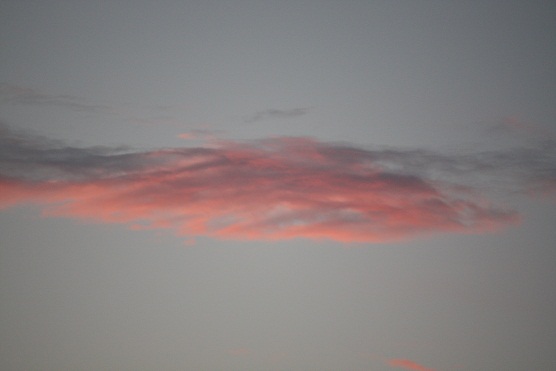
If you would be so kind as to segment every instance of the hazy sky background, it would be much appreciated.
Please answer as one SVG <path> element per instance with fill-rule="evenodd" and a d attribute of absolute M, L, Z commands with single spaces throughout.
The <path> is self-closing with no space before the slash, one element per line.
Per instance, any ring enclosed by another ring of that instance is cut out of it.
<path fill-rule="evenodd" d="M 314 370 L 512 371 L 556 369 L 556 227 L 556 6 L 550 1 L 20 1 L 0 0 L 0 369 L 5 370 Z"/>

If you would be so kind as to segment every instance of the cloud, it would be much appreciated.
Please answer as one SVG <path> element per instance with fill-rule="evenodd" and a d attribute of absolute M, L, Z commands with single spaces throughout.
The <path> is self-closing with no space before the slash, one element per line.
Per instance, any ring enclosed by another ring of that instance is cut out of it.
<path fill-rule="evenodd" d="M 309 108 L 305 107 L 306 108 L 295 108 L 287 110 L 273 109 L 269 109 L 257 112 L 251 116 L 245 119 L 245 123 L 253 123 L 269 119 L 288 119 L 298 117 L 305 115 L 309 112 Z"/>
<path fill-rule="evenodd" d="M 189 140 L 195 140 L 214 141 L 218 141 L 217 134 L 221 134 L 221 131 L 197 129 L 198 130 L 193 130 L 186 132 L 181 133 L 176 136 L 179 138 Z"/>
<path fill-rule="evenodd" d="M 546 182 L 556 176 L 554 145 L 545 148 L 451 156 L 423 150 L 378 149 L 370 150 L 343 144 L 326 143 L 307 138 L 281 137 L 248 142 L 219 141 L 205 146 L 173 148 L 139 152 L 124 148 L 95 147 L 77 148 L 55 141 L 14 132 L 0 126 L 0 208 L 29 203 L 39 205 L 47 215 L 125 224 L 133 229 L 165 228 L 187 237 L 204 236 L 225 239 L 277 240 L 294 238 L 325 239 L 347 242 L 382 242 L 413 238 L 418 235 L 447 232 L 456 233 L 477 233 L 495 231 L 518 221 L 517 212 L 488 202 L 482 191 L 496 186 L 496 180 L 510 183 L 517 190 L 522 186 L 524 193 L 533 180 Z"/>
<path fill-rule="evenodd" d="M 489 125 L 487 128 L 488 132 L 497 136 L 502 135 L 509 136 L 514 136 L 522 140 L 527 137 L 532 138 L 556 139 L 554 132 L 545 128 L 540 125 L 530 121 L 524 120 L 516 116 L 505 116 L 500 121 L 493 125 Z"/>
<path fill-rule="evenodd" d="M 0 83 L 0 102 L 16 105 L 35 106 L 50 106 L 63 108 L 67 110 L 98 114 L 105 114 L 118 116 L 124 119 L 128 122 L 143 125 L 157 126 L 162 125 L 182 125 L 184 121 L 175 117 L 172 112 L 183 108 L 178 105 L 152 106 L 142 107 L 138 106 L 132 107 L 128 104 L 113 105 L 99 104 L 95 104 L 77 96 L 67 95 L 61 95 L 41 92 L 32 88 L 6 83 Z M 141 111 L 145 112 L 143 116 L 136 114 Z"/>
<path fill-rule="evenodd" d="M 239 357 L 246 357 L 250 355 L 251 354 L 251 350 L 248 348 L 234 348 L 228 350 L 228 354 L 232 356 Z"/>
<path fill-rule="evenodd" d="M 402 368 L 407 370 L 416 371 L 436 371 L 433 369 L 427 368 L 410 360 L 404 359 L 390 359 L 392 360 L 388 360 L 387 364 L 392 367 Z"/>
<path fill-rule="evenodd" d="M 79 98 L 69 95 L 56 95 L 43 93 L 31 88 L 4 83 L 0 83 L 0 100 L 8 103 L 21 105 L 58 106 L 77 111 L 92 112 L 99 112 L 110 113 L 113 111 L 113 107 L 107 105 L 93 104 L 86 102 Z"/>

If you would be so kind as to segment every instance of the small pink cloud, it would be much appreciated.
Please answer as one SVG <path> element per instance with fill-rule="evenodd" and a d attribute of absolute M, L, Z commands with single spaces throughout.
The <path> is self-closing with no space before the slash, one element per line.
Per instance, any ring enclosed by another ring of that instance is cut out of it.
<path fill-rule="evenodd" d="M 191 139 L 195 138 L 195 135 L 192 133 L 181 133 L 177 135 L 179 137 L 177 138 L 186 139 Z"/>
<path fill-rule="evenodd" d="M 529 131 L 533 130 L 534 131 L 536 127 L 529 123 L 527 123 L 520 119 L 516 116 L 507 116 L 502 119 L 501 125 L 502 125 L 510 130 L 521 131 Z"/>
<path fill-rule="evenodd" d="M 212 141 L 217 142 L 220 140 L 216 137 L 217 133 L 221 133 L 220 131 L 206 130 L 201 129 L 197 129 L 191 131 L 178 134 L 177 137 L 181 139 L 192 140 Z"/>
<path fill-rule="evenodd" d="M 554 132 L 551 131 L 545 128 L 540 125 L 530 121 L 524 120 L 517 116 L 507 116 L 502 119 L 499 123 L 493 127 L 494 131 L 522 136 L 524 135 L 530 137 L 547 139 L 551 138 L 554 139 L 555 137 Z"/>
<path fill-rule="evenodd" d="M 435 371 L 434 369 L 428 368 L 410 360 L 404 359 L 392 359 L 387 361 L 387 364 L 392 367 L 401 368 L 412 371 Z"/>
<path fill-rule="evenodd" d="M 228 354 L 229 354 L 236 357 L 245 357 L 250 355 L 251 351 L 250 349 L 246 348 L 234 348 L 228 350 Z"/>
<path fill-rule="evenodd" d="M 556 179 L 544 179 L 533 182 L 527 190 L 527 192 L 530 196 L 540 198 L 547 199 L 552 201 L 556 201 Z"/>

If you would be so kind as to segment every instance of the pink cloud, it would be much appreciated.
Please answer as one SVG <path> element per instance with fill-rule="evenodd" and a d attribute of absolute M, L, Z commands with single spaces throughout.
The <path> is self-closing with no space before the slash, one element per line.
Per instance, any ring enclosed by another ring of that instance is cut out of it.
<path fill-rule="evenodd" d="M 525 136 L 541 138 L 546 139 L 555 139 L 554 134 L 552 131 L 545 128 L 540 125 L 530 121 L 524 120 L 516 116 L 506 116 L 496 125 L 492 128 L 495 132 L 500 133 L 505 133 L 515 135 L 517 135 L 521 137 Z"/>
<path fill-rule="evenodd" d="M 217 131 L 205 129 L 196 129 L 191 131 L 178 134 L 177 137 L 181 139 L 192 140 L 218 141 L 217 134 L 222 134 L 222 131 Z"/>
<path fill-rule="evenodd" d="M 387 361 L 387 364 L 392 367 L 401 368 L 408 370 L 415 371 L 435 371 L 434 369 L 428 368 L 421 365 L 410 360 L 404 359 L 392 359 Z"/>
<path fill-rule="evenodd" d="M 556 179 L 544 179 L 532 182 L 531 186 L 526 190 L 528 194 L 533 197 L 540 197 L 554 201 L 556 200 Z"/>
<path fill-rule="evenodd" d="M 192 133 L 186 132 L 176 135 L 179 137 L 177 138 L 186 139 L 194 139 L 195 137 L 196 136 Z"/>
<path fill-rule="evenodd" d="M 383 242 L 410 238 L 422 234 L 442 232 L 477 232 L 494 231 L 517 220 L 516 214 L 493 206 L 466 188 L 422 176 L 392 171 L 378 159 L 376 153 L 345 147 L 331 145 L 304 138 L 277 138 L 253 143 L 221 142 L 213 147 L 172 149 L 122 155 L 118 154 L 80 153 L 79 161 L 74 159 L 76 149 L 56 149 L 52 158 L 50 152 L 38 155 L 23 146 L 18 157 L 28 157 L 19 167 L 54 174 L 40 179 L 30 179 L 24 176 L 0 177 L 0 208 L 25 203 L 40 204 L 46 216 L 60 216 L 128 225 L 132 229 L 169 229 L 180 235 L 189 237 L 204 236 L 227 239 L 277 240 L 294 238 L 327 239 L 345 242 Z M 63 158 L 64 151 L 68 151 L 68 158 Z"/>
<path fill-rule="evenodd" d="M 231 355 L 237 357 L 245 357 L 250 355 L 251 354 L 251 350 L 247 348 L 232 348 L 234 349 L 229 349 L 228 352 Z"/>

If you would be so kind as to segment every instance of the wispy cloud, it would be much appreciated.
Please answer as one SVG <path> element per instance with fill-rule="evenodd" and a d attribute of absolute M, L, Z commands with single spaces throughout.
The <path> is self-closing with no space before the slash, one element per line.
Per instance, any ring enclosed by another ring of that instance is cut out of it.
<path fill-rule="evenodd" d="M 551 139 L 555 139 L 555 133 L 533 122 L 522 119 L 517 116 L 505 116 L 497 123 L 488 127 L 488 131 L 496 135 L 514 135 L 522 138 L 523 136 L 536 138 Z"/>
<path fill-rule="evenodd" d="M 198 130 L 193 130 L 186 132 L 181 133 L 177 135 L 178 138 L 190 140 L 195 140 L 214 141 L 218 141 L 218 135 L 223 133 L 222 131 L 208 130 L 196 129 Z"/>
<path fill-rule="evenodd" d="M 228 350 L 228 354 L 237 357 L 246 357 L 250 355 L 251 354 L 251 350 L 248 348 L 233 348 Z"/>
<path fill-rule="evenodd" d="M 57 106 L 77 111 L 94 112 L 103 112 L 105 113 L 113 111 L 113 107 L 108 105 L 94 104 L 85 101 L 81 98 L 69 95 L 58 95 L 43 93 L 31 88 L 4 83 L 0 83 L 0 100 L 7 103 L 24 105 Z"/>
<path fill-rule="evenodd" d="M 392 359 L 387 361 L 387 364 L 392 367 L 401 368 L 412 371 L 435 371 L 434 369 L 428 368 L 410 360 L 404 359 Z"/>
<path fill-rule="evenodd" d="M 126 104 L 97 104 L 78 96 L 55 94 L 44 92 L 28 87 L 5 83 L 0 83 L 0 103 L 17 105 L 51 107 L 58 107 L 70 111 L 86 112 L 86 113 L 115 115 L 130 123 L 153 126 L 183 125 L 183 121 L 175 117 L 172 112 L 183 110 L 179 105 L 175 105 L 136 107 Z M 143 115 L 139 114 L 143 111 Z"/>
<path fill-rule="evenodd" d="M 423 234 L 443 232 L 478 232 L 493 231 L 517 221 L 517 212 L 487 202 L 480 190 L 494 185 L 493 179 L 503 179 L 525 192 L 532 182 L 551 182 L 556 178 L 556 146 L 460 156 L 448 156 L 429 151 L 390 149 L 369 150 L 343 144 L 324 143 L 312 139 L 283 137 L 247 142 L 219 141 L 210 146 L 173 148 L 136 153 L 125 148 L 92 147 L 79 149 L 59 142 L 15 133 L 7 128 L 0 128 L 0 208 L 28 202 L 41 205 L 46 214 L 125 224 L 132 228 L 168 228 L 183 236 L 209 236 L 217 238 L 273 240 L 294 238 L 327 239 L 348 242 L 380 242 L 411 238 Z"/>
<path fill-rule="evenodd" d="M 268 109 L 261 111 L 257 112 L 251 116 L 247 117 L 245 120 L 246 123 L 253 123 L 269 119 L 289 119 L 306 115 L 309 111 L 309 107 L 302 107 L 304 108 L 282 109 Z"/>

